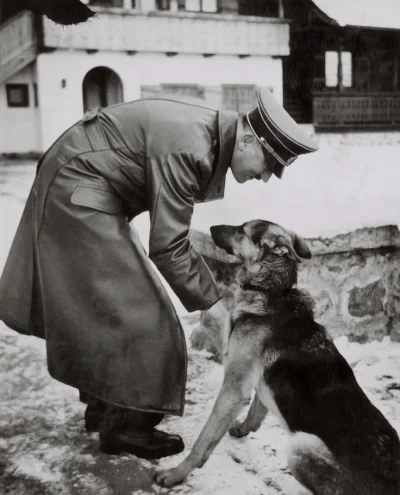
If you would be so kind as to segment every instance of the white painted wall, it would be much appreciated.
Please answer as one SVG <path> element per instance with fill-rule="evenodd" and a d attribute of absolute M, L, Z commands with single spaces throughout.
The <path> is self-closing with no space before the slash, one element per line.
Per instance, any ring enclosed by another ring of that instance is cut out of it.
<path fill-rule="evenodd" d="M 26 152 L 37 151 L 41 151 L 40 116 L 39 108 L 34 106 L 34 92 L 33 85 L 36 80 L 36 69 L 35 64 L 31 64 L 8 80 L 7 84 L 29 84 L 29 107 L 7 107 L 6 84 L 0 84 L 0 153 Z"/>
<path fill-rule="evenodd" d="M 332 236 L 365 227 L 376 227 L 389 224 L 400 225 L 400 219 L 400 144 L 396 144 L 384 146 L 374 145 L 329 144 L 321 142 L 319 151 L 299 158 L 295 163 L 286 170 L 281 181 L 273 176 L 267 184 L 256 181 L 240 185 L 235 182 L 230 173 L 228 177 L 225 198 L 221 201 L 196 206 L 193 218 L 193 227 L 206 232 L 211 224 L 225 223 L 238 224 L 251 219 L 261 218 L 274 221 L 294 230 L 305 237 Z"/>
<path fill-rule="evenodd" d="M 241 84 L 252 84 L 272 87 L 277 98 L 282 102 L 282 60 L 265 57 L 251 57 L 240 59 L 234 56 L 218 56 L 207 58 L 197 55 L 179 55 L 172 57 L 157 53 L 129 55 L 125 53 L 99 52 L 90 55 L 84 52 L 59 51 L 39 55 L 37 62 L 41 113 L 41 130 L 43 138 L 42 148 L 46 150 L 65 129 L 81 118 L 83 112 L 82 81 L 87 72 L 96 66 L 105 66 L 115 71 L 121 77 L 125 102 L 140 98 L 140 89 L 142 85 L 157 85 L 163 83 L 197 84 L 202 85 Z M 66 80 L 66 87 L 62 88 L 62 79 Z"/>

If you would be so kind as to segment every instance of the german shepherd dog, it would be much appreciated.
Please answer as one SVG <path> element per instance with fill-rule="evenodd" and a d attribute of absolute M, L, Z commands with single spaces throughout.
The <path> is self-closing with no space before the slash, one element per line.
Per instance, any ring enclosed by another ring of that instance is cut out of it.
<path fill-rule="evenodd" d="M 269 410 L 276 415 L 288 433 L 288 464 L 292 474 L 310 492 L 317 495 L 400 495 L 400 472 L 399 465 L 400 445 L 397 433 L 377 408 L 372 404 L 358 384 L 351 368 L 335 346 L 326 329 L 315 321 L 313 315 L 313 301 L 307 293 L 296 288 L 298 263 L 304 258 L 311 258 L 310 250 L 302 237 L 273 223 L 256 219 L 239 226 L 211 226 L 212 237 L 217 246 L 240 258 L 242 264 L 239 277 L 241 286 L 230 318 L 231 330 L 224 363 L 224 381 L 210 416 L 189 455 L 176 468 L 159 472 L 155 479 L 163 487 L 181 483 L 194 469 L 202 466 L 228 429 L 233 437 L 242 437 L 259 428 Z M 245 421 L 234 423 L 239 413 L 250 400 L 254 390 L 255 394 Z"/>

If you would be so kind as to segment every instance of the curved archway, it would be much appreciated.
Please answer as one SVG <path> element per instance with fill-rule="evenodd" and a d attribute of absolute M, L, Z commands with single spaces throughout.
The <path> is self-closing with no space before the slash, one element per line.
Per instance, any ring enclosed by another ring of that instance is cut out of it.
<path fill-rule="evenodd" d="M 119 103 L 123 101 L 123 87 L 122 82 L 117 73 L 107 67 L 99 66 L 90 70 L 84 77 L 82 85 L 84 112 L 86 112 L 88 109 L 96 107 L 103 107 Z"/>

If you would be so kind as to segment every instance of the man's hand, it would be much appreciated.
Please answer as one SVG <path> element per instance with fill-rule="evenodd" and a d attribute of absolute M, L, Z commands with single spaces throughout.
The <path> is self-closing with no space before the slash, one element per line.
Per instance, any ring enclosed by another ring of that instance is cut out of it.
<path fill-rule="evenodd" d="M 229 347 L 229 339 L 231 332 L 231 324 L 230 313 L 221 299 L 220 299 L 207 311 L 208 315 L 216 321 L 219 329 L 220 337 L 220 353 L 223 359 L 228 353 Z"/>

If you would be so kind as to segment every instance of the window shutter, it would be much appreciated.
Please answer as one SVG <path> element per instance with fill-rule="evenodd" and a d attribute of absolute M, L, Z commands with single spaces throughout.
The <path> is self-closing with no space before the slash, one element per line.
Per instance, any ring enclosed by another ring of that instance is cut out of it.
<path fill-rule="evenodd" d="M 247 112 L 253 109 L 257 104 L 257 86 L 253 85 L 223 85 L 223 107 L 228 110 L 232 110 L 242 114 Z"/>

